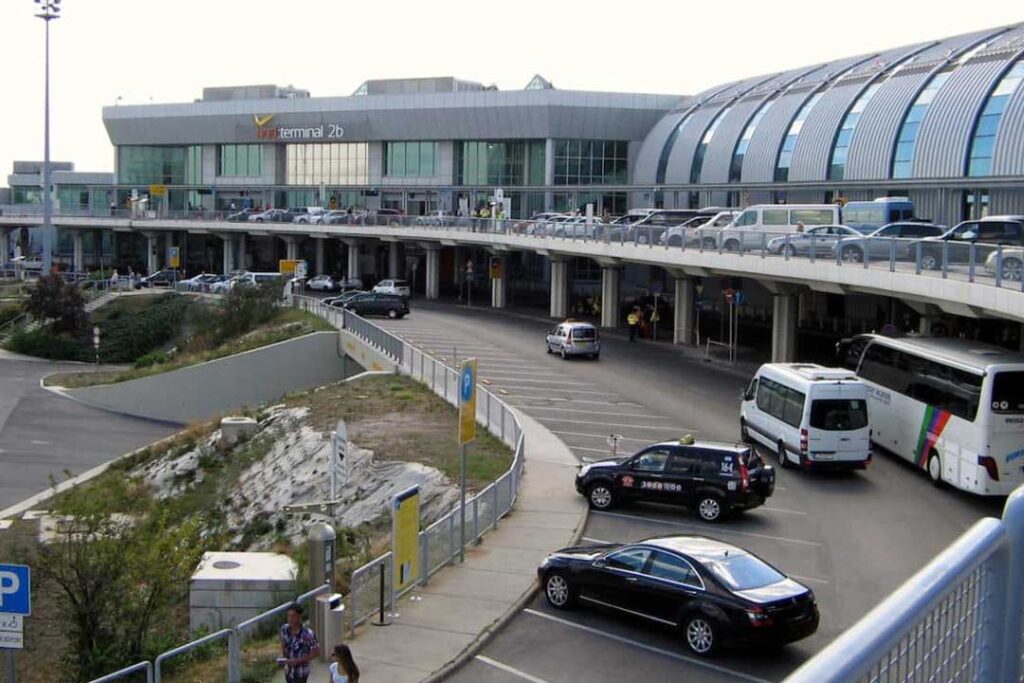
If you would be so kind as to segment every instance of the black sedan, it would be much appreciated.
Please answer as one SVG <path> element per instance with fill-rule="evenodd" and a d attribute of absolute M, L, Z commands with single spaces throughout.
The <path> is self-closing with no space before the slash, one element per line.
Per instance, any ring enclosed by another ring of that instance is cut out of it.
<path fill-rule="evenodd" d="M 818 629 L 819 615 L 814 593 L 745 549 L 702 536 L 664 536 L 629 544 L 609 544 L 561 549 L 546 557 L 537 572 L 548 603 L 558 609 L 570 609 L 581 602 L 679 629 L 689 650 L 698 656 L 711 656 L 727 643 L 752 643 L 778 646 L 810 636 Z"/>

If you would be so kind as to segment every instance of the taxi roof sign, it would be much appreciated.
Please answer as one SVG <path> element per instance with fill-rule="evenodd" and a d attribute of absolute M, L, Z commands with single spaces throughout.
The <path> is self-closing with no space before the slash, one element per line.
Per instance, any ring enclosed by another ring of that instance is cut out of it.
<path fill-rule="evenodd" d="M 695 442 L 695 437 L 691 434 L 687 434 L 683 436 L 679 439 L 680 445 L 693 445 Z"/>

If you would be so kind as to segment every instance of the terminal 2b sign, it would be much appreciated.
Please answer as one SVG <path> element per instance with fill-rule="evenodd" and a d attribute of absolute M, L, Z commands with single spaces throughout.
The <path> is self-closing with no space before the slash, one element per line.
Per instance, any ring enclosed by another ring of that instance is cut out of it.
<path fill-rule="evenodd" d="M 332 123 L 320 123 L 315 125 L 301 126 L 295 126 L 271 125 L 273 118 L 273 114 L 264 116 L 254 115 L 253 119 L 256 126 L 256 135 L 259 140 L 337 140 L 344 138 L 344 126 Z"/>

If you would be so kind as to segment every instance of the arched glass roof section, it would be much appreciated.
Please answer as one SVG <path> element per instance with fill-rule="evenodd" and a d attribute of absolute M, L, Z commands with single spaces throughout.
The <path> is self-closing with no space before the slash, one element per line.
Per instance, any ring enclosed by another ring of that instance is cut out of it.
<path fill-rule="evenodd" d="M 788 174 L 792 159 L 792 155 L 797 139 L 806 119 L 824 92 L 820 90 L 812 95 L 802 106 L 791 123 L 781 147 L 776 166 L 774 176 L 775 181 L 784 182 L 788 180 Z"/>
<path fill-rule="evenodd" d="M 720 123 L 724 118 L 732 109 L 734 105 L 730 104 L 722 109 L 715 116 L 705 132 L 695 152 L 690 174 L 690 183 L 695 184 L 700 183 L 704 157 L 708 146 L 713 138 L 716 131 Z"/>
<path fill-rule="evenodd" d="M 747 125 L 738 141 L 730 162 L 729 177 L 729 183 L 740 182 L 742 175 L 743 162 L 746 151 L 760 121 L 779 97 L 778 92 L 764 101 L 755 113 Z"/>
<path fill-rule="evenodd" d="M 991 168 L 997 132 L 1004 112 L 1011 98 L 1024 78 L 1024 58 L 1018 57 L 1016 62 L 1001 79 L 988 97 L 974 128 L 967 162 L 966 175 L 973 177 L 991 176 Z"/>

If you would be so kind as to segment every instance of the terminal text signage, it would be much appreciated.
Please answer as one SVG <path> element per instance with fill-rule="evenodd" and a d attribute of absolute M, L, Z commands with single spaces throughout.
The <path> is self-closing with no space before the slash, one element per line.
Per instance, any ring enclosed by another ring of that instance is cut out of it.
<path fill-rule="evenodd" d="M 253 118 L 256 125 L 257 138 L 261 140 L 336 140 L 344 137 L 344 127 L 338 124 L 328 123 L 306 126 L 276 126 L 270 125 L 274 115 L 259 116 L 254 114 Z"/>

